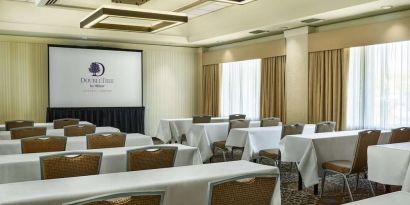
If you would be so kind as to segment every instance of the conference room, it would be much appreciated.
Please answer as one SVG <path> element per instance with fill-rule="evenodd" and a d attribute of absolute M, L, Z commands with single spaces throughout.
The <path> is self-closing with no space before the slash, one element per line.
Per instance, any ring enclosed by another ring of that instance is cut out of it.
<path fill-rule="evenodd" d="M 0 0 L 0 205 L 341 205 L 410 205 L 410 0 L 128 0 Z"/>

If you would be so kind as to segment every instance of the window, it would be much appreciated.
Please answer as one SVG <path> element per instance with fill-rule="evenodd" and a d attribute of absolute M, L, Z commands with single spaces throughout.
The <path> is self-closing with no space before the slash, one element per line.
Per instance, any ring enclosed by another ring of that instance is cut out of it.
<path fill-rule="evenodd" d="M 350 49 L 349 78 L 347 113 L 347 129 L 389 129 L 410 125 L 410 41 L 401 42 L 359 47 Z"/>
<path fill-rule="evenodd" d="M 221 111 L 221 116 L 226 117 L 232 114 L 246 114 L 248 119 L 259 119 L 260 101 L 261 66 L 261 59 L 256 59 L 254 60 L 249 60 L 222 64 L 221 101 L 220 99 Z"/>

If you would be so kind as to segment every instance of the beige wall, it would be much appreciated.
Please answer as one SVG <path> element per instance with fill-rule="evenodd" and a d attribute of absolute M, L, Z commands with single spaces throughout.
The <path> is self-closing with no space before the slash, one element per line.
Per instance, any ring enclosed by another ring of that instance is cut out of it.
<path fill-rule="evenodd" d="M 148 135 L 155 136 L 157 127 L 160 119 L 168 117 L 183 117 L 192 116 L 198 110 L 197 95 L 198 86 L 197 82 L 199 55 L 199 50 L 194 48 L 159 46 L 136 44 L 110 43 L 90 41 L 46 38 L 17 37 L 11 36 L 0 36 L 0 124 L 6 120 L 19 119 L 30 119 L 40 122 L 44 122 L 46 115 L 46 108 L 48 104 L 47 53 L 47 44 L 57 44 L 87 46 L 101 46 L 118 48 L 139 49 L 144 50 L 144 105 L 146 108 L 145 120 L 146 118 L 145 130 Z"/>
<path fill-rule="evenodd" d="M 299 28 L 300 29 L 289 30 L 285 32 L 286 42 L 286 70 L 285 74 L 286 79 L 285 83 L 286 95 L 286 123 L 307 123 L 308 119 L 308 49 L 308 35 L 309 27 Z"/>
<path fill-rule="evenodd" d="M 279 40 L 275 40 L 243 46 L 223 49 L 214 51 L 204 52 L 202 57 L 203 65 L 206 65 L 222 63 L 238 61 L 262 58 L 285 55 L 285 42 L 284 38 Z"/>
<path fill-rule="evenodd" d="M 18 119 L 27 119 L 41 122 L 45 121 L 46 111 L 48 100 L 48 74 L 47 45 L 42 43 L 34 43 L 14 42 L 4 41 L 0 40 L 0 124 L 7 120 Z"/>
<path fill-rule="evenodd" d="M 358 26 L 351 27 L 335 30 L 325 32 L 315 33 L 309 35 L 309 52 L 334 49 L 345 48 L 368 45 L 392 42 L 410 40 L 410 18 L 403 18 L 390 21 L 374 23 Z"/>

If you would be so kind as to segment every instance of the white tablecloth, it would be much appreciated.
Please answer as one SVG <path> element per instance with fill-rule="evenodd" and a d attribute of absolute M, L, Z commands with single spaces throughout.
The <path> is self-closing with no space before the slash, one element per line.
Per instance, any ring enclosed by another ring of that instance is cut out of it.
<path fill-rule="evenodd" d="M 201 165 L 180 167 L 161 169 L 130 172 L 80 177 L 27 182 L 7 184 L 0 185 L 0 204 L 17 205 L 61 205 L 62 203 L 89 197 L 109 193 L 129 191 L 165 190 L 164 205 L 207 205 L 208 198 L 207 193 L 209 182 L 237 176 L 257 173 L 264 174 L 279 174 L 279 170 L 275 167 L 256 164 L 245 161 L 236 161 L 234 162 L 218 163 Z M 273 195 L 274 199 L 272 205 L 281 205 L 280 186 L 280 182 L 278 182 Z"/>
<path fill-rule="evenodd" d="M 201 153 L 202 159 L 205 161 L 209 160 L 213 155 L 212 145 L 214 142 L 227 140 L 228 134 L 229 122 L 223 123 L 210 123 L 196 124 L 192 125 L 186 136 L 187 136 L 187 143 L 189 146 L 198 147 Z M 260 127 L 260 121 L 250 121 L 250 127 Z"/>
<path fill-rule="evenodd" d="M 285 136 L 280 142 L 281 160 L 287 162 L 299 162 L 298 168 L 303 180 L 304 184 L 308 187 L 319 183 L 319 176 L 322 176 L 322 163 L 335 160 L 353 160 L 355 150 L 358 137 L 358 130 L 354 131 L 348 131 L 334 132 L 310 134 L 292 135 Z M 379 144 L 387 143 L 390 137 L 390 131 L 382 131 L 381 137 L 379 139 Z"/>
<path fill-rule="evenodd" d="M 383 184 L 392 185 L 398 185 L 403 186 L 403 190 L 410 192 L 410 142 L 402 143 L 370 146 L 367 151 L 368 155 L 368 180 L 376 182 Z"/>
<path fill-rule="evenodd" d="M 157 132 L 157 138 L 161 139 L 163 142 L 167 143 L 172 140 L 174 142 L 176 141 L 180 142 L 181 138 L 182 135 L 187 133 L 193 123 L 193 118 L 183 118 L 179 119 L 164 119 L 160 120 L 159 126 Z M 228 118 L 217 117 L 211 119 L 211 122 L 215 123 L 220 122 L 227 122 Z"/>
<path fill-rule="evenodd" d="M 47 135 L 52 136 L 64 136 L 64 129 L 47 129 Z M 120 132 L 120 130 L 116 128 L 112 127 L 96 127 L 96 133 L 107 132 Z M 0 140 L 11 140 L 10 131 L 0 131 Z"/>
<path fill-rule="evenodd" d="M 54 129 L 54 126 L 52 122 L 50 123 L 34 123 L 34 127 L 46 127 L 48 129 Z M 0 124 L 0 131 L 6 131 L 5 124 Z M 85 121 L 80 121 L 79 124 L 92 124 L 92 123 Z"/>
<path fill-rule="evenodd" d="M 242 160 L 250 160 L 255 159 L 258 155 L 259 151 L 265 149 L 279 148 L 279 143 L 281 139 L 282 126 L 276 126 L 272 127 L 260 127 L 244 128 L 240 128 L 232 129 L 229 134 L 227 139 L 226 146 L 229 147 L 244 147 L 244 151 L 242 156 Z M 315 124 L 308 124 L 304 126 L 303 134 L 313 134 L 315 131 Z"/>
<path fill-rule="evenodd" d="M 54 124 L 51 122 L 42 122 L 38 123 L 34 123 L 34 127 L 47 127 L 47 129 L 54 129 Z M 85 121 L 84 121 L 80 121 L 79 124 L 84 125 L 89 125 L 93 123 Z M 0 127 L 0 131 L 6 131 L 6 126 L 5 124 L 1 124 Z"/>
<path fill-rule="evenodd" d="M 349 203 L 345 204 L 348 205 L 409 205 L 410 203 L 410 193 L 401 191 L 397 191 L 399 192 L 395 192 L 374 197 L 362 200 Z"/>
<path fill-rule="evenodd" d="M 21 141 L 19 140 L 0 140 L 0 155 L 19 154 L 21 154 Z M 152 137 L 140 134 L 128 134 L 127 133 L 125 146 L 127 147 L 132 146 L 142 146 L 153 145 Z M 80 136 L 78 137 L 68 137 L 67 140 L 66 150 L 68 151 L 73 150 L 86 150 L 87 148 L 86 136 Z"/>
<path fill-rule="evenodd" d="M 56 152 L 52 153 L 39 153 L 29 154 L 7 155 L 0 155 L 0 184 L 7 183 L 27 181 L 37 180 L 41 180 L 40 164 L 39 157 L 63 152 Z M 100 171 L 101 175 L 107 173 L 126 172 L 126 151 L 132 149 L 143 147 L 142 145 L 137 147 L 131 147 L 111 148 L 105 149 L 83 150 L 83 152 L 103 152 L 102 162 Z M 202 164 L 199 152 L 197 148 L 190 147 L 176 144 L 167 146 L 178 146 L 178 150 L 175 163 L 175 166 L 182 166 L 198 164 Z"/>

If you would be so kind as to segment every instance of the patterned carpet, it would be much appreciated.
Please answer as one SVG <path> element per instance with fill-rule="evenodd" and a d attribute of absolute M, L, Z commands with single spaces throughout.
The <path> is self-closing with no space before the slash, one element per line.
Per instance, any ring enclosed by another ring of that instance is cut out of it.
<path fill-rule="evenodd" d="M 330 175 L 326 176 L 325 191 L 321 199 L 320 196 L 321 187 L 319 184 L 319 196 L 314 196 L 313 187 L 305 188 L 298 192 L 298 175 L 296 167 L 294 165 L 292 171 L 289 163 L 283 163 L 280 165 L 281 181 L 281 191 L 282 205 L 337 205 L 351 202 L 350 198 L 346 187 L 343 192 L 343 177 L 339 175 Z M 353 197 L 355 201 L 368 198 L 372 196 L 372 195 L 369 187 L 362 173 L 359 180 L 358 189 L 355 189 L 356 181 L 356 176 L 353 176 L 348 179 L 352 192 Z M 373 183 L 373 187 L 377 196 L 384 194 L 384 186 Z M 230 156 L 226 156 L 228 161 L 235 160 L 241 160 L 241 150 L 235 150 L 233 160 Z M 212 160 L 212 163 L 223 162 L 223 158 L 221 153 L 216 153 Z M 264 160 L 262 164 L 273 166 L 271 160 Z M 399 191 L 401 187 L 392 186 L 391 191 Z M 154 144 L 162 144 L 159 140 Z"/>
<path fill-rule="evenodd" d="M 305 188 L 299 192 L 297 188 L 298 184 L 298 175 L 295 165 L 291 171 L 289 163 L 282 163 L 280 167 L 281 177 L 281 187 L 282 205 L 337 205 L 351 202 L 346 187 L 344 192 L 342 192 L 343 182 L 342 176 L 334 175 L 330 175 L 326 176 L 325 191 L 321 200 L 320 195 L 321 188 L 319 185 L 319 195 L 315 196 L 313 192 L 313 187 Z M 356 178 L 354 175 L 348 179 L 352 191 L 353 197 L 355 201 L 362 199 L 368 198 L 372 196 L 370 189 L 363 175 L 362 175 L 359 181 L 359 185 L 357 191 L 355 190 Z M 384 187 L 381 185 L 376 186 L 373 182 L 373 188 L 375 189 L 376 195 L 380 195 L 384 193 Z M 217 153 L 212 162 L 222 162 L 223 160 L 222 156 L 218 153 Z M 241 156 L 240 150 L 234 153 L 234 160 L 239 160 Z M 392 191 L 397 191 L 401 189 L 401 187 L 392 187 Z M 267 165 L 272 165 L 268 159 L 262 162 Z"/>

